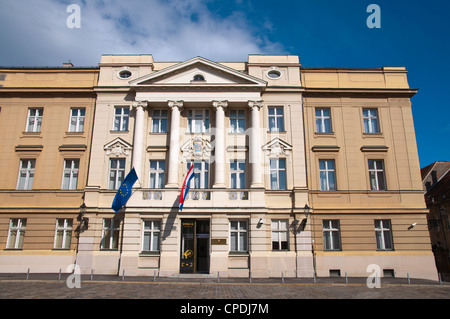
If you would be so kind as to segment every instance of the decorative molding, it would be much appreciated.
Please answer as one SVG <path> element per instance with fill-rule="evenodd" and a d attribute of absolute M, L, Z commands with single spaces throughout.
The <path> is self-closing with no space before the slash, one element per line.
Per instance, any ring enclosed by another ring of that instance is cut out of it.
<path fill-rule="evenodd" d="M 292 146 L 284 141 L 277 137 L 270 141 L 261 148 L 266 152 L 266 156 L 273 156 L 278 157 L 281 155 L 287 156 L 289 155 L 291 150 L 292 150 Z"/>
<path fill-rule="evenodd" d="M 316 145 L 311 148 L 311 150 L 314 152 L 339 152 L 340 148 L 339 146 L 331 145 Z"/>
<path fill-rule="evenodd" d="M 178 111 L 182 111 L 183 107 L 183 101 L 179 100 L 181 101 L 168 101 L 168 106 L 171 108 L 177 107 L 180 110 Z"/>
<path fill-rule="evenodd" d="M 369 146 L 365 145 L 360 148 L 360 150 L 363 152 L 387 152 L 389 147 L 381 145 L 379 146 L 375 146 L 373 145 Z"/>
<path fill-rule="evenodd" d="M 106 151 L 106 155 L 110 157 L 114 157 L 129 156 L 132 149 L 131 145 L 120 138 L 117 138 L 112 141 L 104 146 L 104 150 Z"/>
<path fill-rule="evenodd" d="M 137 109 L 135 108 L 141 107 L 146 108 L 148 105 L 148 101 L 133 101 L 132 106 L 132 108 Z"/>
<path fill-rule="evenodd" d="M 217 110 L 217 108 L 221 107 L 225 110 L 228 106 L 228 101 L 213 101 L 212 103 L 214 108 Z"/>
<path fill-rule="evenodd" d="M 186 162 L 187 159 L 209 159 L 211 155 L 212 149 L 211 143 L 207 140 L 202 138 L 198 135 L 187 141 L 181 146 L 181 150 L 183 154 L 182 157 L 182 162 Z"/>

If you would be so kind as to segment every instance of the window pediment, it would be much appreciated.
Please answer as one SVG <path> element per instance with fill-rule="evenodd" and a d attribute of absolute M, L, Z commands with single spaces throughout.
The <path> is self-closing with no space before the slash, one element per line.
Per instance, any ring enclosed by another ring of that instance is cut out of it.
<path fill-rule="evenodd" d="M 212 148 L 211 144 L 208 140 L 204 139 L 199 136 L 195 136 L 187 141 L 181 146 L 181 150 L 183 154 L 182 158 L 182 162 L 186 162 L 186 160 L 195 159 L 193 160 L 209 159 L 211 155 Z"/>
<path fill-rule="evenodd" d="M 106 151 L 106 155 L 110 157 L 118 157 L 129 156 L 132 149 L 131 145 L 120 138 L 115 139 L 104 146 L 104 150 Z"/>
<path fill-rule="evenodd" d="M 269 156 L 279 157 L 282 155 L 286 156 L 290 155 L 290 151 L 292 150 L 292 146 L 286 142 L 277 137 L 272 140 L 263 146 L 263 151 L 265 151 L 266 155 L 267 156 L 271 157 Z"/>

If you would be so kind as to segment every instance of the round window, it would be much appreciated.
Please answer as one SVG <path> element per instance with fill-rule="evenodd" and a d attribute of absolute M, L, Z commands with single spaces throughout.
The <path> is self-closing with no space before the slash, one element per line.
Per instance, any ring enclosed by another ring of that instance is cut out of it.
<path fill-rule="evenodd" d="M 277 79 L 281 77 L 281 72 L 277 70 L 270 70 L 267 74 L 268 77 L 272 79 Z"/>
<path fill-rule="evenodd" d="M 132 73 L 131 72 L 127 70 L 124 70 L 119 72 L 119 77 L 123 79 L 126 79 L 131 77 L 132 75 Z"/>

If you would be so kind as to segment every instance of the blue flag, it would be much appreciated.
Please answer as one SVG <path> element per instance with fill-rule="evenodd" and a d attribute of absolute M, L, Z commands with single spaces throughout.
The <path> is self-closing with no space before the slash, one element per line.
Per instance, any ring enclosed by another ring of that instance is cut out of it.
<path fill-rule="evenodd" d="M 117 213 L 126 203 L 131 196 L 132 194 L 132 188 L 134 184 L 138 178 L 134 168 L 132 168 L 132 170 L 127 174 L 116 194 L 112 204 L 112 209 Z"/>

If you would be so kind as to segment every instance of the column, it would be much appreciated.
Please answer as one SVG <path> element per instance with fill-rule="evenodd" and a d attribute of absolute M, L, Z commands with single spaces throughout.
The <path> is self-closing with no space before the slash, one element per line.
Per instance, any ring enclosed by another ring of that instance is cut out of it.
<path fill-rule="evenodd" d="M 169 154 L 168 177 L 168 182 L 165 188 L 179 188 L 178 179 L 178 175 L 180 159 L 179 160 L 180 150 L 179 140 L 180 138 L 180 115 L 183 105 L 183 101 L 168 101 L 168 105 L 171 110 L 171 122 L 170 137 Z"/>
<path fill-rule="evenodd" d="M 251 165 L 252 178 L 251 183 L 251 188 L 263 188 L 261 164 L 261 153 L 260 130 L 260 114 L 259 109 L 263 106 L 262 101 L 248 101 L 248 104 L 251 109 L 251 125 L 249 147 L 249 161 Z"/>
<path fill-rule="evenodd" d="M 145 129 L 144 130 L 145 117 L 145 113 L 144 108 L 147 107 L 148 101 L 136 101 L 131 105 L 135 110 L 135 118 L 134 135 L 133 148 L 132 165 L 135 169 L 137 175 L 140 181 L 142 181 L 143 154 Z"/>
<path fill-rule="evenodd" d="M 216 116 L 215 139 L 215 155 L 214 159 L 215 171 L 215 179 L 214 183 L 213 188 L 226 188 L 225 179 L 225 109 L 228 105 L 228 101 L 213 101 L 213 106 L 216 111 Z"/>

